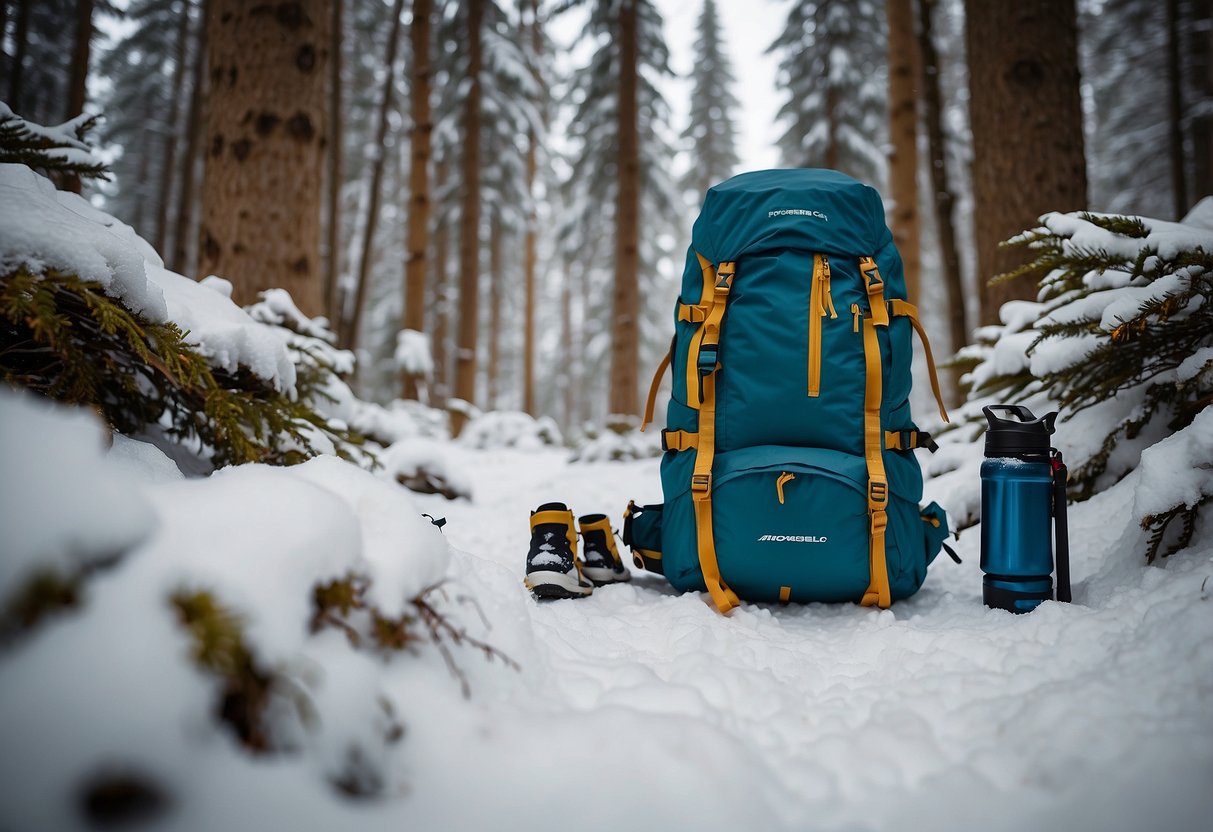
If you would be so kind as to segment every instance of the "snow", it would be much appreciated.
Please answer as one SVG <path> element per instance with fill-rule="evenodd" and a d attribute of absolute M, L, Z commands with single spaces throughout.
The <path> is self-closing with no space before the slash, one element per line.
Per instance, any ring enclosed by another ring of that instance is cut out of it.
<path fill-rule="evenodd" d="M 26 583 L 40 573 L 54 573 L 65 579 L 117 557 L 151 532 L 156 518 L 145 500 L 135 491 L 130 477 L 110 477 L 104 467 L 105 425 L 92 412 L 49 407 L 47 401 L 0 386 L 0 464 L 4 485 L 0 493 L 0 525 L 4 551 L 0 561 L 0 611 Z"/>
<path fill-rule="evenodd" d="M 559 428 L 551 417 L 545 416 L 537 419 L 524 412 L 514 411 L 494 411 L 478 415 L 466 424 L 458 440 L 461 444 L 478 449 L 515 448 L 526 450 L 536 450 L 544 447 L 561 446 L 564 441 Z"/>
<path fill-rule="evenodd" d="M 1213 478 L 1209 475 L 1213 466 L 1213 408 L 1207 407 L 1196 415 L 1191 424 L 1142 452 L 1140 468 L 1135 472 L 1139 481 L 1134 507 L 1134 516 L 1143 517 L 1166 511 L 1175 505 L 1193 506 L 1203 498 L 1213 495 Z"/>
<path fill-rule="evenodd" d="M 406 375 L 422 377 L 427 379 L 431 377 L 434 369 L 427 336 L 415 330 L 404 329 L 397 334 L 397 342 L 394 355 L 395 364 L 400 371 Z"/>

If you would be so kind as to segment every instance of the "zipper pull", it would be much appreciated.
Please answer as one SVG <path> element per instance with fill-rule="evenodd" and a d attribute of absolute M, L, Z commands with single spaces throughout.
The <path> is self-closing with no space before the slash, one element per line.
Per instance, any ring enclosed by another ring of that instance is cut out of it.
<path fill-rule="evenodd" d="M 858 333 L 860 330 L 860 323 L 861 311 L 858 303 L 854 303 L 851 305 L 851 309 L 854 319 L 853 332 Z"/>
<path fill-rule="evenodd" d="M 787 472 L 782 472 L 777 479 L 776 485 L 778 500 L 781 505 L 785 503 L 784 494 L 784 485 L 788 482 L 795 478 L 794 474 Z"/>
<path fill-rule="evenodd" d="M 831 287 L 831 274 L 828 257 L 822 254 L 821 258 L 822 262 L 823 300 L 823 307 L 821 311 L 823 318 L 826 313 L 826 308 L 828 305 L 829 313 L 831 318 L 837 318 L 837 314 L 832 300 Z"/>

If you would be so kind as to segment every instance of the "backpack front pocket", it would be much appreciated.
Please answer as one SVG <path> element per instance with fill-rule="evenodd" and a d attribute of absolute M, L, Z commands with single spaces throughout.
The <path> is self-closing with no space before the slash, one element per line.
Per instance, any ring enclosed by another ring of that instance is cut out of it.
<path fill-rule="evenodd" d="M 864 458 L 836 451 L 779 446 L 760 446 L 718 455 L 713 492 L 713 525 L 717 556 L 722 576 L 740 597 L 761 601 L 857 601 L 869 585 L 869 524 L 865 486 L 867 474 Z"/>

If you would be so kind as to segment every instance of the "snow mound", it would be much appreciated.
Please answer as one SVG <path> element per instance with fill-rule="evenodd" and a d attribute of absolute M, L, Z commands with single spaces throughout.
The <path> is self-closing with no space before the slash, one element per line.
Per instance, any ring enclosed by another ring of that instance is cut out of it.
<path fill-rule="evenodd" d="M 28 395 L 19 395 L 0 385 L 0 467 L 5 483 L 0 495 L 0 527 L 3 555 L 0 559 L 0 608 L 34 576 L 50 572 L 65 578 L 75 576 L 84 569 L 117 559 L 146 537 L 156 523 L 154 513 L 129 476 L 112 474 L 105 464 L 105 429 L 99 418 L 87 411 L 62 409 Z"/>
<path fill-rule="evenodd" d="M 523 450 L 534 450 L 545 447 L 559 446 L 563 444 L 563 438 L 557 425 L 551 417 L 544 416 L 537 419 L 524 412 L 494 411 L 480 414 L 467 423 L 459 437 L 458 442 L 465 446 L 478 449 L 515 448 Z"/>
<path fill-rule="evenodd" d="M 473 490 L 470 478 L 454 463 L 439 442 L 423 438 L 409 438 L 396 442 L 379 454 L 380 476 L 398 483 L 413 491 L 425 494 L 440 494 L 450 501 L 461 497 L 471 499 Z"/>

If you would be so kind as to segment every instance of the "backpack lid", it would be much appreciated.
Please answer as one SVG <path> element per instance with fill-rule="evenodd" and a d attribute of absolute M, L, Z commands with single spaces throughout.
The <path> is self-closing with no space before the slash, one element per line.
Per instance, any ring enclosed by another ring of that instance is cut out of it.
<path fill-rule="evenodd" d="M 837 171 L 822 169 L 775 169 L 739 174 L 709 189 L 693 229 L 693 248 L 714 262 L 737 258 L 748 253 L 776 249 L 794 249 L 857 257 L 876 254 L 893 239 L 885 221 L 884 208 L 877 190 Z"/>

